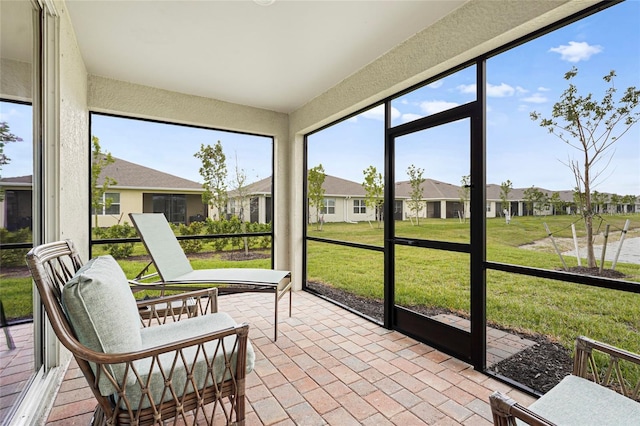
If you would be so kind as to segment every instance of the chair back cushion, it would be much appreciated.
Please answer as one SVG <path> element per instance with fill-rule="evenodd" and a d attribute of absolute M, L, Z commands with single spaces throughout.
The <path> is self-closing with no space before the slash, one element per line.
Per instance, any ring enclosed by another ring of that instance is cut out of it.
<path fill-rule="evenodd" d="M 65 284 L 62 294 L 62 302 L 69 321 L 78 339 L 82 344 L 95 351 L 105 353 L 124 353 L 138 350 L 143 346 L 140 332 L 141 324 L 136 303 L 126 277 L 118 264 L 112 256 L 106 255 L 92 259 L 79 269 L 72 279 Z M 112 394 L 114 389 L 107 377 L 101 374 L 99 385 L 102 395 Z M 110 370 L 120 383 L 124 373 L 124 365 L 112 365 Z"/>

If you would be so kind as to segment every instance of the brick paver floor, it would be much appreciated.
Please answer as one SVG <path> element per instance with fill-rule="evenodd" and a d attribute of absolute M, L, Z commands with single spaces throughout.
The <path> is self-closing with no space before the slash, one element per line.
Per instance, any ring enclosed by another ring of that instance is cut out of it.
<path fill-rule="evenodd" d="M 492 424 L 488 398 L 494 390 L 499 390 L 528 405 L 533 398 L 477 371 L 467 364 L 397 332 L 387 330 L 306 292 L 296 292 L 293 296 L 293 316 L 287 317 L 287 303 L 281 303 L 278 341 L 272 342 L 273 318 L 269 309 L 273 304 L 272 298 L 257 293 L 246 293 L 219 297 L 219 310 L 227 312 L 239 322 L 247 322 L 251 325 L 250 336 L 256 355 L 255 369 L 246 380 L 247 412 L 247 425 L 445 425 L 459 424 L 479 426 Z M 72 362 L 54 404 L 46 425 L 87 424 L 95 403 L 77 367 Z"/>

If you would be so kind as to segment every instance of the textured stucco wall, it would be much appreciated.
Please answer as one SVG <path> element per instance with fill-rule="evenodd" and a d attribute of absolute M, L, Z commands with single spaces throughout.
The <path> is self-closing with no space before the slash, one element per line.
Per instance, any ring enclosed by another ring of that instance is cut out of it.
<path fill-rule="evenodd" d="M 88 259 L 89 227 L 88 211 L 89 201 L 88 189 L 89 175 L 88 161 L 89 157 L 87 97 L 87 72 L 77 44 L 75 34 L 64 3 L 55 2 L 59 17 L 59 53 L 58 57 L 59 69 L 59 140 L 53 142 L 59 145 L 46 147 L 55 150 L 58 160 L 55 165 L 50 165 L 58 168 L 59 184 L 54 190 L 59 209 L 58 216 L 59 238 L 72 240 L 77 244 L 84 260 Z"/>
<path fill-rule="evenodd" d="M 303 135 L 418 83 L 516 39 L 597 3 L 593 1 L 573 0 L 504 0 L 500 1 L 472 0 L 430 27 L 425 29 L 352 75 L 299 109 L 290 114 L 289 157 L 292 161 L 290 178 L 292 212 L 291 221 L 291 252 L 294 256 L 291 261 L 294 275 L 301 275 L 302 269 L 303 201 L 302 197 L 303 167 Z"/>
<path fill-rule="evenodd" d="M 201 97 L 183 94 L 92 75 L 88 79 L 88 100 L 91 111 L 119 114 L 134 117 L 161 120 L 176 123 L 197 125 L 219 129 L 246 132 L 274 137 L 275 182 L 274 207 L 276 241 L 274 255 L 276 268 L 288 269 L 290 256 L 288 243 L 290 208 L 289 172 L 288 131 L 288 116 L 282 113 Z"/>

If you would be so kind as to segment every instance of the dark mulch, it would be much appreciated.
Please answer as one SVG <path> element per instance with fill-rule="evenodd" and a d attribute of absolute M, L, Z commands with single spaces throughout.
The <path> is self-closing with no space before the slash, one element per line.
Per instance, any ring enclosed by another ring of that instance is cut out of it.
<path fill-rule="evenodd" d="M 523 337 L 537 342 L 537 344 L 518 353 L 490 367 L 489 370 L 516 381 L 528 387 L 541 394 L 545 393 L 555 386 L 567 375 L 571 373 L 573 366 L 571 352 L 559 343 L 552 341 L 548 337 L 540 335 L 527 335 Z"/>
<path fill-rule="evenodd" d="M 545 393 L 558 383 L 564 377 L 570 373 L 573 365 L 570 351 L 545 336 L 528 334 L 517 331 L 502 328 L 503 330 L 536 342 L 536 345 L 498 363 L 491 366 L 489 370 L 522 384 L 541 394 Z M 382 300 L 378 300 L 361 297 L 321 283 L 309 282 L 307 288 L 317 293 L 355 310 L 377 321 L 382 323 L 384 310 Z M 428 316 L 433 316 L 445 313 L 461 314 L 444 309 L 429 308 L 422 306 L 412 306 L 410 309 Z"/>
<path fill-rule="evenodd" d="M 616 270 L 608 269 L 603 269 L 601 273 L 598 267 L 591 268 L 582 266 L 577 266 L 567 269 L 571 272 L 584 275 L 596 276 L 600 277 L 617 279 L 620 278 L 624 278 L 625 274 Z"/>

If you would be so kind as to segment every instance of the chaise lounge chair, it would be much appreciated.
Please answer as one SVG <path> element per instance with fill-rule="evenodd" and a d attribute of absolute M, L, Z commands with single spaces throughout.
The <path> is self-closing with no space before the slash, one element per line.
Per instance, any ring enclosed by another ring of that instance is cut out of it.
<path fill-rule="evenodd" d="M 278 314 L 278 302 L 288 291 L 289 295 L 289 316 L 291 316 L 292 302 L 291 288 L 292 284 L 290 271 L 252 268 L 227 268 L 194 270 L 185 254 L 163 213 L 129 213 L 130 219 L 137 230 L 156 268 L 160 281 L 154 284 L 159 284 L 165 288 L 169 286 L 173 288 L 180 284 L 202 284 L 223 285 L 218 288 L 219 294 L 242 292 L 263 292 L 274 293 L 275 303 L 274 326 L 274 341 L 277 340 Z M 136 279 L 137 284 L 141 280 L 155 276 L 155 274 L 143 276 L 144 270 Z"/>

